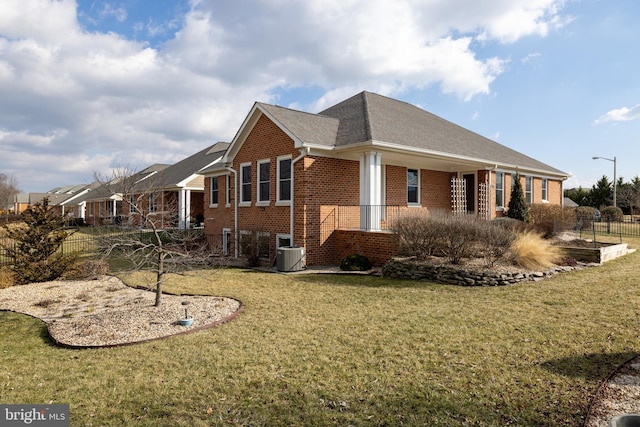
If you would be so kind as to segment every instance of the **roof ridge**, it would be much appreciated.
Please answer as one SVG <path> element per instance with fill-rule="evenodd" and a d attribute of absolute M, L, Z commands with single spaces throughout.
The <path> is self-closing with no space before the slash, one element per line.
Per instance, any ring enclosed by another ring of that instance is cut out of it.
<path fill-rule="evenodd" d="M 373 140 L 371 125 L 370 120 L 370 114 L 369 107 L 368 94 L 365 90 L 361 93 L 363 94 L 362 99 L 363 97 L 364 111 L 365 131 L 367 140 Z"/>

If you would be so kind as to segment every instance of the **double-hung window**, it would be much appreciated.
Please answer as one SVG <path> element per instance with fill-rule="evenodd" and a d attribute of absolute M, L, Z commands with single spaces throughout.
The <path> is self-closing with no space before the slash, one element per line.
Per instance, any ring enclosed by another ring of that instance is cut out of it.
<path fill-rule="evenodd" d="M 419 171 L 416 169 L 407 169 L 407 204 L 419 204 L 420 202 L 419 196 L 420 192 L 419 185 Z"/>
<path fill-rule="evenodd" d="M 129 213 L 131 214 L 136 213 L 137 205 L 137 201 L 135 195 L 130 195 L 129 200 Z"/>
<path fill-rule="evenodd" d="M 156 193 L 154 193 L 149 195 L 149 211 L 150 213 L 154 213 L 158 211 L 158 198 Z"/>
<path fill-rule="evenodd" d="M 542 200 L 546 202 L 547 200 L 548 202 L 548 179 L 544 178 L 542 180 L 542 188 L 541 192 Z"/>
<path fill-rule="evenodd" d="M 270 159 L 258 161 L 258 176 L 257 195 L 257 199 L 258 203 L 263 204 L 268 204 L 270 197 Z"/>
<path fill-rule="evenodd" d="M 216 177 L 210 177 L 210 200 L 209 202 L 210 206 L 215 207 L 218 205 L 219 197 L 219 179 L 216 175 Z"/>
<path fill-rule="evenodd" d="M 286 156 L 284 157 L 278 157 L 277 162 L 277 201 L 289 203 L 291 200 L 292 194 L 292 161 L 290 156 Z"/>
<path fill-rule="evenodd" d="M 251 202 L 252 181 L 251 172 L 251 163 L 240 164 L 240 173 L 241 181 L 240 190 L 241 194 L 240 197 L 240 201 L 242 204 L 249 205 Z"/>
<path fill-rule="evenodd" d="M 530 204 L 533 203 L 533 177 L 531 176 L 526 176 L 525 179 L 525 196 L 526 202 Z"/>
<path fill-rule="evenodd" d="M 495 196 L 495 203 L 496 207 L 504 207 L 504 172 L 496 172 L 496 180 L 495 189 L 496 187 Z"/>
<path fill-rule="evenodd" d="M 230 207 L 231 201 L 231 175 L 226 175 L 226 207 Z"/>

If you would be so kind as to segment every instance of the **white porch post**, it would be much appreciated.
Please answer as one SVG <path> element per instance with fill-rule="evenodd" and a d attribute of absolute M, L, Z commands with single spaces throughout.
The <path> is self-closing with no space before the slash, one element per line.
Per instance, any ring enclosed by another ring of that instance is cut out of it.
<path fill-rule="evenodd" d="M 178 201 L 179 223 L 179 229 L 183 230 L 189 228 L 189 224 L 190 220 L 188 213 L 189 208 L 190 204 L 190 191 L 185 189 L 180 189 L 178 196 Z"/>
<path fill-rule="evenodd" d="M 187 189 L 186 191 L 185 189 L 185 208 L 184 212 L 185 220 L 185 229 L 189 229 L 191 225 L 191 190 Z"/>
<path fill-rule="evenodd" d="M 377 152 L 367 152 L 362 155 L 360 161 L 360 228 L 364 230 L 380 230 L 380 226 L 382 205 L 382 177 L 381 154 Z"/>

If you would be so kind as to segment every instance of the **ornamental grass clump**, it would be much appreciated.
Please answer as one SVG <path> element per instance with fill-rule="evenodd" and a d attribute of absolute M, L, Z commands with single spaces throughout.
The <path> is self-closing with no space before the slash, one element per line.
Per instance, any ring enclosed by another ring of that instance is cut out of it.
<path fill-rule="evenodd" d="M 551 245 L 548 241 L 544 240 L 540 234 L 530 231 L 518 234 L 511 247 L 511 255 L 515 264 L 523 268 L 533 270 L 550 268 L 555 265 L 560 259 L 560 255 L 557 248 Z"/>

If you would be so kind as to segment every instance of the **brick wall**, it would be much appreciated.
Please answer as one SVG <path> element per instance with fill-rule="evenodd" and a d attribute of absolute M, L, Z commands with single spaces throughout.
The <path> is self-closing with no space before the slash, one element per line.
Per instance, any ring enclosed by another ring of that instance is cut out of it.
<path fill-rule="evenodd" d="M 368 232 L 356 230 L 338 230 L 335 232 L 336 246 L 336 250 L 332 259 L 333 265 L 339 265 L 342 259 L 347 256 L 353 254 L 359 254 L 367 256 L 374 266 L 382 266 L 389 259 L 397 254 L 398 245 L 396 235 L 388 232 Z"/>

